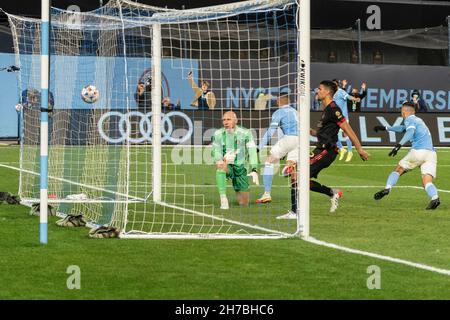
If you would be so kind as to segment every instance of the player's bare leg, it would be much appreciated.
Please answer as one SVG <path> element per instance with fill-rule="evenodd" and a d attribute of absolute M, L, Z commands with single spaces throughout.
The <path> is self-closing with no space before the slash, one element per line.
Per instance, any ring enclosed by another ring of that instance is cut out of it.
<path fill-rule="evenodd" d="M 245 192 L 241 191 L 240 192 L 236 192 L 236 197 L 237 201 L 240 206 L 248 206 L 249 204 L 249 192 Z"/>

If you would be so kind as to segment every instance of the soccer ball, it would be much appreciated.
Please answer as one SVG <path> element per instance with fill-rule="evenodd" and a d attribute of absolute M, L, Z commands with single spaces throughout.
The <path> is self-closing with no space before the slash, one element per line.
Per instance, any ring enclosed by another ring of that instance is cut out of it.
<path fill-rule="evenodd" d="M 88 85 L 84 87 L 81 92 L 81 96 L 84 102 L 89 103 L 94 103 L 98 100 L 99 96 L 99 92 L 97 88 L 95 86 L 91 85 Z"/>

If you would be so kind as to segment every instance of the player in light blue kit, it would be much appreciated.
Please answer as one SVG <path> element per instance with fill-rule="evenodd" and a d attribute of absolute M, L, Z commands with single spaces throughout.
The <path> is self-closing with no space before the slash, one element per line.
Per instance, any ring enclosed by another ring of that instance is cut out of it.
<path fill-rule="evenodd" d="M 338 89 L 334 95 L 333 100 L 340 108 L 345 118 L 349 121 L 348 113 L 347 100 L 358 102 L 360 101 L 360 98 L 357 98 L 350 95 L 343 89 L 342 89 L 340 85 L 340 81 L 334 78 L 333 82 L 337 85 Z M 346 139 L 347 151 L 343 146 L 339 139 L 337 145 L 339 149 L 339 160 L 343 159 L 347 152 L 347 156 L 345 162 L 350 162 L 353 156 L 352 147 L 352 142 L 348 137 L 344 135 Z M 347 80 L 342 80 L 342 87 L 346 88 Z"/>
<path fill-rule="evenodd" d="M 397 132 L 406 132 L 401 140 L 392 150 L 388 156 L 395 156 L 402 146 L 409 141 L 413 142 L 410 150 L 406 156 L 400 161 L 395 169 L 388 177 L 385 189 L 381 190 L 374 195 L 374 200 L 379 200 L 388 194 L 393 186 L 395 186 L 400 176 L 409 171 L 417 167 L 421 168 L 423 186 L 431 200 L 426 208 L 428 210 L 435 210 L 440 204 L 437 189 L 433 183 L 433 179 L 436 178 L 437 155 L 433 146 L 431 134 L 424 121 L 415 115 L 415 105 L 408 101 L 403 103 L 401 110 L 402 117 L 404 118 L 404 125 L 394 126 L 393 127 L 375 126 L 374 129 L 376 132 L 385 130 Z"/>
<path fill-rule="evenodd" d="M 267 203 L 272 201 L 271 194 L 270 196 L 274 171 L 274 164 L 287 155 L 287 160 L 292 160 L 297 159 L 298 148 L 299 144 L 298 135 L 298 122 L 297 111 L 290 104 L 288 93 L 280 93 L 277 102 L 279 109 L 273 113 L 270 126 L 259 144 L 258 150 L 261 150 L 266 146 L 277 129 L 281 128 L 284 136 L 271 148 L 270 153 L 266 159 L 263 173 L 264 193 L 261 198 L 256 200 L 257 203 Z"/>

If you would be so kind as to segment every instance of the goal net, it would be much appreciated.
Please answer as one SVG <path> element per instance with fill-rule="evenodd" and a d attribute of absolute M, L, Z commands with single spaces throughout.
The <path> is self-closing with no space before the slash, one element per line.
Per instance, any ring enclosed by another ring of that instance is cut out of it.
<path fill-rule="evenodd" d="M 269 127 L 279 93 L 287 94 L 292 105 L 296 106 L 298 38 L 297 33 L 297 3 L 293 0 L 269 0 L 251 1 L 192 10 L 174 10 L 148 6 L 125 0 L 114 0 L 94 11 L 83 13 L 52 9 L 50 41 L 50 102 L 52 109 L 49 122 L 49 201 L 62 214 L 81 214 L 96 225 L 111 225 L 121 230 L 121 236 L 130 238 L 173 237 L 216 237 L 235 238 L 258 237 L 288 237 L 298 231 L 297 220 L 279 220 L 275 218 L 291 209 L 291 181 L 280 174 L 284 159 L 275 169 L 271 203 L 259 204 L 254 203 L 264 190 L 263 186 L 254 185 L 249 177 L 249 187 L 228 181 L 226 192 L 229 200 L 229 210 L 220 209 L 220 200 L 216 182 L 216 162 L 212 154 L 212 138 L 217 130 L 223 127 L 222 118 L 226 111 L 235 111 L 239 125 L 249 129 L 257 146 Z M 31 203 L 39 201 L 40 25 L 40 20 L 8 15 L 13 36 L 17 62 L 21 69 L 18 82 L 24 108 L 21 114 L 21 154 L 20 197 Z M 265 159 L 270 148 L 282 135 L 277 131 L 258 155 L 257 167 L 261 184 Z M 87 101 L 81 97 L 82 89 L 88 85 L 96 87 L 99 93 L 97 101 Z M 236 195 L 250 192 L 249 205 L 239 205 Z M 243 166 L 248 174 L 251 168 L 248 157 L 244 157 Z"/>

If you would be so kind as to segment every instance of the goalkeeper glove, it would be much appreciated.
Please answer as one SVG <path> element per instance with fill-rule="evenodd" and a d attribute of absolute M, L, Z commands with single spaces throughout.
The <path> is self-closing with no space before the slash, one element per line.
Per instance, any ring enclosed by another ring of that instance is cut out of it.
<path fill-rule="evenodd" d="M 236 156 L 235 152 L 231 151 L 229 152 L 227 152 L 224 157 L 224 161 L 228 163 L 234 163 Z"/>
<path fill-rule="evenodd" d="M 393 156 L 392 157 L 396 156 L 398 151 L 401 149 L 402 145 L 400 144 L 396 144 L 396 145 L 391 151 L 389 154 L 389 156 Z"/>
<path fill-rule="evenodd" d="M 246 176 L 251 176 L 252 178 L 252 180 L 255 185 L 259 185 L 259 178 L 258 174 L 254 168 L 251 173 L 250 171 L 250 173 Z"/>
<path fill-rule="evenodd" d="M 376 132 L 381 131 L 386 131 L 386 127 L 385 126 L 381 126 L 377 125 L 379 126 L 374 126 L 373 130 Z"/>

